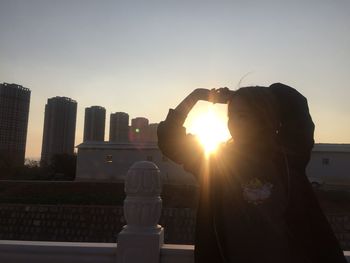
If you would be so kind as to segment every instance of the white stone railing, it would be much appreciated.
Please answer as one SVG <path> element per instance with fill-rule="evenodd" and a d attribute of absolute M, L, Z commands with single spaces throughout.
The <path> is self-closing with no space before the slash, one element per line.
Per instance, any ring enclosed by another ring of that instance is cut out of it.
<path fill-rule="evenodd" d="M 13 263 L 69 263 L 86 263 L 90 262 L 107 263 L 116 263 L 116 251 L 117 245 L 110 243 L 82 243 L 60 242 L 50 242 L 28 241 L 16 241 L 0 240 L 0 262 Z"/>
<path fill-rule="evenodd" d="M 9 263 L 76 263 L 118 263 L 117 258 L 117 244 L 107 243 L 92 243 L 60 242 L 25 241 L 18 241 L 0 240 L 0 262 Z M 165 263 L 193 263 L 193 253 L 194 247 L 190 245 L 177 245 L 165 244 L 161 246 L 158 262 Z M 142 254 L 139 256 L 148 256 Z M 138 262 L 146 262 L 142 260 Z"/>
<path fill-rule="evenodd" d="M 117 243 L 88 243 L 54 242 L 12 241 L 0 240 L 0 262 L 32 263 L 42 263 L 46 262 L 55 263 L 90 263 L 94 262 L 105 263 L 194 263 L 194 246 L 190 245 L 186 245 L 164 244 L 164 230 L 161 226 L 157 224 L 161 213 L 162 201 L 160 197 L 161 189 L 161 181 L 159 170 L 156 165 L 150 162 L 137 162 L 130 169 L 127 175 L 125 183 L 125 189 L 127 196 L 124 202 L 124 214 L 127 224 L 119 234 Z M 348 262 L 350 262 L 350 252 L 345 252 Z"/>

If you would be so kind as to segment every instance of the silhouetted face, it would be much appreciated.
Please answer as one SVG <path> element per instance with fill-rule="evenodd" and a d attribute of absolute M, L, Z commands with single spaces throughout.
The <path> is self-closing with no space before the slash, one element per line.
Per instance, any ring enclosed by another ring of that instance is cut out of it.
<path fill-rule="evenodd" d="M 239 96 L 235 96 L 231 101 L 229 105 L 228 112 L 228 128 L 232 137 L 237 144 L 247 144 L 258 143 L 261 138 L 262 134 L 261 133 L 263 129 L 263 125 L 259 119 L 256 112 L 250 107 L 243 98 Z"/>

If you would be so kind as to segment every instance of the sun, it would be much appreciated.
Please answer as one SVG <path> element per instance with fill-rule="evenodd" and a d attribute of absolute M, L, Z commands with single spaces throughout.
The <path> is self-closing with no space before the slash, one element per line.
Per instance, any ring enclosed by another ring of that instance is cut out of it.
<path fill-rule="evenodd" d="M 231 137 L 227 127 L 227 122 L 226 109 L 224 114 L 224 112 L 217 109 L 216 105 L 211 104 L 196 111 L 191 115 L 189 119 L 185 125 L 187 129 L 187 132 L 197 135 L 199 139 L 205 150 L 207 156 L 215 152 L 219 144 L 226 141 Z"/>

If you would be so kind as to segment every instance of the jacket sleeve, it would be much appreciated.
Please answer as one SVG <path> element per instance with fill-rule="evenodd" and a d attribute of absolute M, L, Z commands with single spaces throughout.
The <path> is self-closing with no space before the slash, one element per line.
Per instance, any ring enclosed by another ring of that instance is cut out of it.
<path fill-rule="evenodd" d="M 170 109 L 166 119 L 159 124 L 157 132 L 158 138 L 158 146 L 162 153 L 177 164 L 183 165 L 184 169 L 189 172 L 198 177 L 201 167 L 204 156 L 204 149 L 200 144 L 197 137 L 191 134 L 186 134 L 186 129 L 182 126 L 187 116 L 184 116 L 180 113 L 172 109 Z"/>

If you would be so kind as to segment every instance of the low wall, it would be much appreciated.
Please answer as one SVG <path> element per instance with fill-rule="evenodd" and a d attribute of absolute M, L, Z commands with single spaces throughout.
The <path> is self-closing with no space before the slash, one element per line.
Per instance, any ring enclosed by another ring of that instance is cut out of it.
<path fill-rule="evenodd" d="M 336 213 L 338 214 L 327 214 L 328 221 L 329 221 L 336 236 L 343 250 L 350 250 L 350 213 L 346 213 L 342 214 Z"/>
<path fill-rule="evenodd" d="M 119 206 L 82 206 L 60 205 L 28 205 L 2 204 L 0 207 L 0 240 L 17 240 L 40 241 L 81 242 L 91 242 L 114 243 L 116 242 L 118 234 L 126 223 L 123 213 L 123 207 Z M 194 244 L 195 210 L 188 208 L 163 208 L 159 223 L 166 229 L 164 238 L 166 243 L 181 244 Z"/>
<path fill-rule="evenodd" d="M 123 207 L 107 206 L 74 206 L 66 205 L 62 206 L 50 205 L 26 205 L 2 204 L 0 207 L 0 240 L 52 241 L 71 242 L 91 242 L 112 243 L 116 242 L 117 236 L 121 229 L 126 223 L 123 214 Z M 195 217 L 196 213 L 195 209 L 187 208 L 163 208 L 159 224 L 165 228 L 165 243 L 176 244 L 194 244 Z M 350 213 L 334 213 L 326 215 L 340 243 L 343 250 L 350 250 Z"/>

